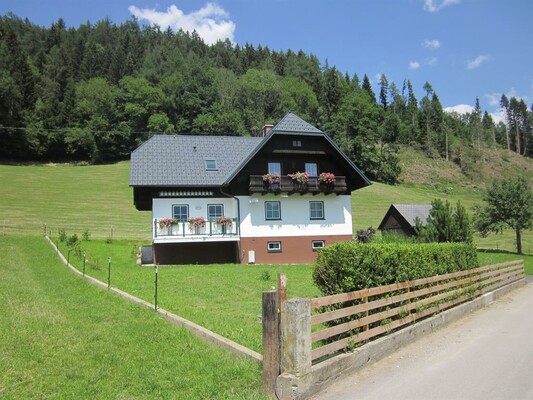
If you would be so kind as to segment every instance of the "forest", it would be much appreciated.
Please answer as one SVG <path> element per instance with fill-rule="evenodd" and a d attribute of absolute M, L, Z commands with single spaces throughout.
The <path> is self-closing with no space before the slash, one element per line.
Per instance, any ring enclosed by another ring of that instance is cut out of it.
<path fill-rule="evenodd" d="M 487 147 L 502 147 L 526 157 L 533 156 L 533 110 L 520 98 L 501 96 L 501 106 L 506 116 L 506 123 L 495 124 L 489 113 L 481 110 L 478 98 L 474 111 L 463 115 L 444 112 L 435 88 L 428 82 L 420 90 L 424 96 L 417 98 L 411 81 L 391 82 L 384 74 L 373 87 L 366 73 L 362 78 L 342 72 L 304 51 L 275 51 L 260 45 L 238 45 L 226 40 L 209 46 L 194 32 L 162 30 L 157 27 L 142 26 L 133 18 L 119 25 L 106 19 L 68 29 L 61 18 L 47 29 L 11 14 L 0 16 L 0 159 L 7 161 L 82 161 L 97 163 L 127 159 L 132 150 L 155 133 L 173 134 L 178 133 L 239 135 L 259 135 L 263 125 L 275 123 L 289 110 L 328 133 L 371 179 L 394 184 L 400 172 L 397 153 L 400 146 L 410 146 L 424 152 L 431 157 L 454 161 L 466 174 Z"/>

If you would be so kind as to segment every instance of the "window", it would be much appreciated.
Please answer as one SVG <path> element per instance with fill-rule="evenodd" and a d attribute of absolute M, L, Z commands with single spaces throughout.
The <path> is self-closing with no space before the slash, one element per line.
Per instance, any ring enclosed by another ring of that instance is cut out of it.
<path fill-rule="evenodd" d="M 281 246 L 281 242 L 279 241 L 275 241 L 273 242 L 267 242 L 267 251 L 270 253 L 280 252 L 282 251 Z"/>
<path fill-rule="evenodd" d="M 265 219 L 268 220 L 281 220 L 281 203 L 278 201 L 266 201 L 265 204 Z"/>
<path fill-rule="evenodd" d="M 324 247 L 325 245 L 325 241 L 323 240 L 313 240 L 312 243 L 312 250 L 315 251 Z"/>
<path fill-rule="evenodd" d="M 210 204 L 212 205 L 208 205 L 208 212 L 207 214 L 208 220 L 213 220 L 224 215 L 224 206 L 221 204 Z"/>
<path fill-rule="evenodd" d="M 310 204 L 310 219 L 313 220 L 321 220 L 325 219 L 324 214 L 324 203 L 321 201 L 312 201 L 308 204 Z"/>
<path fill-rule="evenodd" d="M 301 140 L 293 140 L 292 143 L 293 147 L 301 147 L 302 145 Z"/>
<path fill-rule="evenodd" d="M 173 205 L 173 218 L 174 218 L 179 222 L 184 222 L 188 221 L 189 217 L 189 206 L 187 205 L 180 204 L 176 205 Z"/>
<path fill-rule="evenodd" d="M 277 162 L 268 162 L 268 173 L 271 174 L 277 174 L 281 175 L 281 163 Z"/>
<path fill-rule="evenodd" d="M 218 170 L 216 160 L 205 160 L 206 170 L 209 171 L 214 171 Z"/>
<path fill-rule="evenodd" d="M 306 172 L 310 175 L 308 176 L 314 177 L 318 176 L 318 171 L 317 164 L 315 163 L 305 163 L 305 172 Z"/>

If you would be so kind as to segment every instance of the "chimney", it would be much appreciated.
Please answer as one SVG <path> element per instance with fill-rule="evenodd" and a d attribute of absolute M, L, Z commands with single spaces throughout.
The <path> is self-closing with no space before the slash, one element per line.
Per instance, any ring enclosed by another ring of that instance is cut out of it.
<path fill-rule="evenodd" d="M 262 129 L 262 136 L 264 137 L 273 127 L 273 125 L 272 125 L 266 124 L 268 125 L 264 125 Z"/>

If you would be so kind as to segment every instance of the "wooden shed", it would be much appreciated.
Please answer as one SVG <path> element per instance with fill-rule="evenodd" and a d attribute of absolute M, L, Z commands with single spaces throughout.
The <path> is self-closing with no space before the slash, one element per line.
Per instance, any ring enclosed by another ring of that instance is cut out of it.
<path fill-rule="evenodd" d="M 389 233 L 398 234 L 406 236 L 412 236 L 416 234 L 415 230 L 416 220 L 418 217 L 422 222 L 425 225 L 432 206 L 428 204 L 416 205 L 418 204 L 391 204 L 391 205 L 377 229 L 384 233 Z"/>

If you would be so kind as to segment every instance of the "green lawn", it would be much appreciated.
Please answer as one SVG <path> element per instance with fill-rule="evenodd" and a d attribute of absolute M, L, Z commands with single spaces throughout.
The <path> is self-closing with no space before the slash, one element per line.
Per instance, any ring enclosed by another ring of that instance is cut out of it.
<path fill-rule="evenodd" d="M 121 162 L 116 164 L 91 166 L 57 165 L 22 166 L 0 165 L 0 180 L 2 184 L 0 207 L 0 233 L 31 235 L 38 235 L 42 233 L 42 224 L 46 223 L 48 227 L 56 231 L 61 228 L 80 233 L 87 228 L 95 238 L 106 238 L 112 235 L 117 238 L 140 239 L 149 240 L 151 236 L 151 214 L 147 212 L 138 212 L 133 205 L 132 189 L 128 186 L 130 162 Z"/>
<path fill-rule="evenodd" d="M 312 277 L 313 265 L 245 265 L 225 264 L 204 266 L 191 265 L 159 267 L 158 298 L 159 306 L 203 326 L 262 354 L 260 314 L 262 292 L 276 286 L 276 277 L 279 272 L 286 272 L 288 280 L 288 297 L 319 297 L 321 292 L 313 285 Z M 151 267 L 140 267 L 135 264 L 136 243 L 131 241 L 116 241 L 109 243 L 99 240 L 81 241 L 81 246 L 88 260 L 85 273 L 107 283 L 107 259 L 111 256 L 111 285 L 153 303 L 155 295 L 155 269 Z M 493 264 L 520 258 L 525 259 L 526 273 L 533 275 L 533 256 L 521 256 L 504 252 L 492 252 L 479 251 L 478 255 L 481 265 Z M 81 271 L 83 267 L 82 260 L 71 253 L 70 260 Z M 68 252 L 65 244 L 60 242 L 60 249 L 66 256 Z"/>
<path fill-rule="evenodd" d="M 130 162 L 126 161 L 114 164 L 93 166 L 55 165 L 20 166 L 0 165 L 0 180 L 3 184 L 0 205 L 0 234 L 33 235 L 41 235 L 44 222 L 57 235 L 57 228 L 65 228 L 68 232 L 81 234 L 85 229 L 89 230 L 93 238 L 104 239 L 111 236 L 121 239 L 141 240 L 149 244 L 151 236 L 151 212 L 138 212 L 134 207 L 132 189 L 128 186 Z M 428 203 L 435 198 L 441 198 L 455 204 L 458 199 L 468 208 L 481 201 L 482 190 L 469 188 L 449 182 L 444 182 L 434 186 L 409 184 L 387 185 L 377 183 L 352 193 L 352 202 L 354 231 L 371 226 L 377 227 L 391 203 Z M 479 247 L 515 251 L 513 232 L 508 231 L 501 235 L 492 235 L 487 238 L 476 237 L 476 243 Z M 533 232 L 529 231 L 523 234 L 523 248 L 525 253 L 533 253 Z"/>
<path fill-rule="evenodd" d="M 185 330 L 169 323 L 161 316 L 89 284 L 77 277 L 60 262 L 45 239 L 36 237 L 3 237 L 0 243 L 0 295 L 0 398 L 12 399 L 261 399 L 261 370 L 258 364 L 201 341 Z M 124 266 L 125 271 L 153 273 L 149 270 Z M 117 265 L 116 271 L 118 279 L 120 269 Z"/>
<path fill-rule="evenodd" d="M 260 321 L 262 292 L 275 287 L 278 272 L 285 272 L 288 278 L 288 297 L 314 297 L 320 295 L 312 280 L 312 265 L 253 265 L 225 264 L 203 266 L 192 265 L 159 267 L 158 297 L 159 306 L 205 327 L 258 352 L 262 353 L 262 328 Z M 100 240 L 82 241 L 81 245 L 89 262 L 85 273 L 107 283 L 107 259 L 111 256 L 111 284 L 138 297 L 153 303 L 155 292 L 154 285 L 155 269 L 150 267 L 140 267 L 135 264 L 137 243 L 129 241 L 115 241 L 110 244 Z M 70 262 L 82 271 L 83 265 L 82 260 L 76 257 L 71 253 Z M 60 243 L 61 252 L 67 256 L 66 244 Z M 98 264 L 98 269 L 94 268 L 94 263 Z"/>

